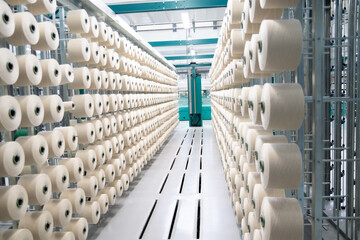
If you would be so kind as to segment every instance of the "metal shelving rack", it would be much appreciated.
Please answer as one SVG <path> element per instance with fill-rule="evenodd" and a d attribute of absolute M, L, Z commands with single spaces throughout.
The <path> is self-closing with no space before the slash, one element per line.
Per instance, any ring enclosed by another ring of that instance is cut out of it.
<path fill-rule="evenodd" d="M 359 7 L 359 2 L 354 0 L 316 1 L 306 0 L 299 6 L 303 6 L 304 26 L 304 35 L 303 60 L 298 70 L 298 78 L 299 82 L 303 80 L 305 94 L 308 98 L 306 119 L 303 127 L 299 132 L 299 144 L 303 143 L 304 155 L 304 197 L 300 196 L 303 202 L 305 219 L 305 225 L 311 226 L 311 233 L 312 239 L 323 239 L 323 230 L 328 223 L 336 229 L 335 239 L 360 239 L 360 165 L 358 156 L 360 156 L 360 134 L 357 123 L 360 118 L 360 105 L 359 70 L 360 65 L 358 55 L 360 50 L 359 31 L 360 24 Z"/>

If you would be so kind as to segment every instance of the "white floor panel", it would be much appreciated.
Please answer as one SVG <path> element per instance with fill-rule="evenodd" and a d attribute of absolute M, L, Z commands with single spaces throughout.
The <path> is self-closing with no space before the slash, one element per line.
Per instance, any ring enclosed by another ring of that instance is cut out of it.
<path fill-rule="evenodd" d="M 115 239 L 145 239 L 149 240 L 170 239 L 186 240 L 191 239 L 204 239 L 208 240 L 227 239 L 235 240 L 240 239 L 240 233 L 235 218 L 225 181 L 218 149 L 210 121 L 204 121 L 204 128 L 188 128 L 188 122 L 181 122 L 159 152 L 142 171 L 121 198 L 117 200 L 117 205 L 112 207 L 106 217 L 101 219 L 99 224 L 90 228 L 89 239 L 104 239 L 108 240 Z"/>

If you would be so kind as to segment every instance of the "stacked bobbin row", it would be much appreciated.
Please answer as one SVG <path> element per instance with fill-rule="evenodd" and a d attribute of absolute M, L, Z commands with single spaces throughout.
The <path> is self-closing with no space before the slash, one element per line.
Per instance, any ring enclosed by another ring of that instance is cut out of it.
<path fill-rule="evenodd" d="M 0 11 L 3 17 L 0 22 L 0 37 L 4 39 L 5 47 L 0 49 L 2 56 L 0 60 L 0 83 L 9 95 L 0 96 L 1 109 L 0 120 L 1 138 L 7 140 L 0 143 L 0 175 L 6 184 L 0 187 L 0 221 L 13 221 L 13 229 L 0 230 L 0 239 L 87 239 L 90 224 L 97 224 L 100 219 L 123 193 L 141 170 L 158 150 L 178 123 L 177 75 L 103 22 L 98 23 L 96 17 L 89 17 L 85 10 L 67 11 L 65 35 L 74 37 L 60 40 L 57 25 L 48 21 L 38 23 L 33 15 L 54 14 L 56 7 L 56 1 L 40 0 L 0 0 Z M 66 59 L 52 59 L 56 52 L 66 50 Z M 13 13 L 14 5 L 20 5 L 26 11 Z M 17 136 L 25 130 L 20 128 L 27 128 L 28 136 Z M 65 95 L 61 95 L 58 86 L 65 87 Z M 64 41 L 65 49 L 58 49 L 60 41 Z M 5 85 L 14 85 L 14 91 Z M 37 135 L 29 135 L 33 132 Z"/>
<path fill-rule="evenodd" d="M 286 197 L 285 190 L 295 190 L 301 185 L 302 167 L 302 157 L 301 152 L 294 139 L 283 134 L 299 129 L 304 119 L 304 97 L 302 87 L 295 83 L 273 84 L 272 78 L 275 73 L 296 70 L 301 58 L 302 38 L 302 30 L 299 21 L 292 19 L 282 20 L 283 8 L 295 8 L 298 1 L 268 0 L 257 0 L 245 1 L 231 0 L 228 4 L 223 23 L 221 35 L 210 72 L 211 76 L 212 122 L 220 152 L 224 170 L 238 223 L 241 227 L 242 239 L 267 240 L 303 239 L 303 219 L 301 207 L 297 199 Z M 265 83 L 264 85 L 254 85 L 254 83 Z"/>

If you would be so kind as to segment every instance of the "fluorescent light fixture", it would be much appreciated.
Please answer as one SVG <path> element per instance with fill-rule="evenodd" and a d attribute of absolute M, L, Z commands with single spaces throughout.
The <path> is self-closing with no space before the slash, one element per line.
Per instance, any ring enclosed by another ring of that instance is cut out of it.
<path fill-rule="evenodd" d="M 183 23 L 184 29 L 190 29 L 191 27 L 189 15 L 186 11 L 185 13 L 181 13 L 181 15 Z"/>
<path fill-rule="evenodd" d="M 196 55 L 195 49 L 194 51 L 193 48 L 190 52 L 191 55 L 194 56 Z"/>

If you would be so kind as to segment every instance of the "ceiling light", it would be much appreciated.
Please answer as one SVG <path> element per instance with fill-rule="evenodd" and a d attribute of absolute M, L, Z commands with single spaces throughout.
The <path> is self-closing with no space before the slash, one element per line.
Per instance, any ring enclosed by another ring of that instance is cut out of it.
<path fill-rule="evenodd" d="M 181 13 L 181 15 L 183 23 L 184 29 L 190 29 L 191 27 L 189 15 L 186 11 L 185 13 Z"/>

